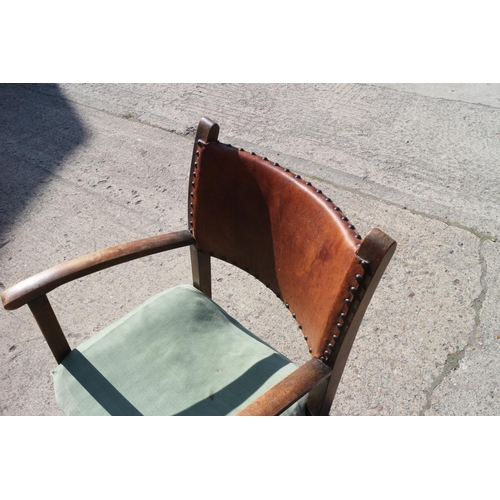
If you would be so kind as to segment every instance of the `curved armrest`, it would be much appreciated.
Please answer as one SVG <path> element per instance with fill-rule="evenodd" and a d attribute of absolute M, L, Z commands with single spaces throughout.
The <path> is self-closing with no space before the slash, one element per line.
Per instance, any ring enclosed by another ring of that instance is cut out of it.
<path fill-rule="evenodd" d="M 9 310 L 16 309 L 35 299 L 68 282 L 118 264 L 156 253 L 194 244 L 195 240 L 189 231 L 185 230 L 133 241 L 128 243 L 106 248 L 74 259 L 60 264 L 26 279 L 4 291 L 1 296 L 4 307 Z"/>
<path fill-rule="evenodd" d="M 313 358 L 282 380 L 251 403 L 237 414 L 237 416 L 267 416 L 278 415 L 288 408 L 294 403 L 331 375 L 332 371 L 328 366 L 317 358 Z"/>

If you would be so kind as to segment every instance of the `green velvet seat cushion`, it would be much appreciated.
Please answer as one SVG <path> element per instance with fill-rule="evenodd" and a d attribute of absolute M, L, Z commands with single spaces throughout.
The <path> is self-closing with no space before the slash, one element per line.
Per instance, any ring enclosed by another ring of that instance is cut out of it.
<path fill-rule="evenodd" d="M 294 364 L 253 335 L 212 301 L 192 286 L 182 285 L 167 290 L 153 297 L 73 350 L 52 373 L 57 401 L 61 409 L 68 415 L 230 415 L 236 413 L 257 397 L 296 369 Z M 299 415 L 304 413 L 304 398 L 283 414 Z"/>

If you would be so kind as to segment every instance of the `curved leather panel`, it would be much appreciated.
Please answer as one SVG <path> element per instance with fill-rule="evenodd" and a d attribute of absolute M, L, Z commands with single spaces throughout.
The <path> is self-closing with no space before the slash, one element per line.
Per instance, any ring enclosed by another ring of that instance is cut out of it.
<path fill-rule="evenodd" d="M 206 144 L 200 143 L 191 181 L 191 225 L 198 249 L 234 264 L 252 274 L 282 298 L 298 322 L 314 357 L 327 358 L 343 323 L 342 312 L 346 313 L 358 285 L 356 275 L 363 275 L 363 268 L 355 254 L 360 238 L 356 231 L 347 227 L 352 223 L 341 219 L 344 215 L 331 201 L 312 186 L 285 169 L 256 155 L 216 142 Z"/>

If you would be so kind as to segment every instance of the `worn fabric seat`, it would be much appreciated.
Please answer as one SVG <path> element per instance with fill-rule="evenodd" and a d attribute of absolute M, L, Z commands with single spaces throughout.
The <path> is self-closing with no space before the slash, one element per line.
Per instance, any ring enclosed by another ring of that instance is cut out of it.
<path fill-rule="evenodd" d="M 233 415 L 297 368 L 294 364 L 252 334 L 201 292 L 190 285 L 181 285 L 158 294 L 72 351 L 53 372 L 56 399 L 61 409 L 68 415 Z M 300 400 L 282 415 L 304 415 L 304 401 Z"/>

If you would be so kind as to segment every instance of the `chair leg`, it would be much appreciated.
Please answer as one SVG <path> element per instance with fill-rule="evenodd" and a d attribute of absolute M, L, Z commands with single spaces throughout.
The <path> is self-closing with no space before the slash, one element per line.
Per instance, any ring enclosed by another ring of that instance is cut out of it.
<path fill-rule="evenodd" d="M 203 292 L 207 297 L 211 298 L 211 264 L 209 255 L 201 252 L 197 249 L 195 245 L 191 245 L 190 250 L 191 254 L 191 258 L 193 282 L 193 286 Z"/>
<path fill-rule="evenodd" d="M 54 312 L 46 295 L 43 295 L 27 303 L 37 322 L 40 329 L 58 363 L 62 361 L 71 350 L 66 338 L 63 333 Z"/>

